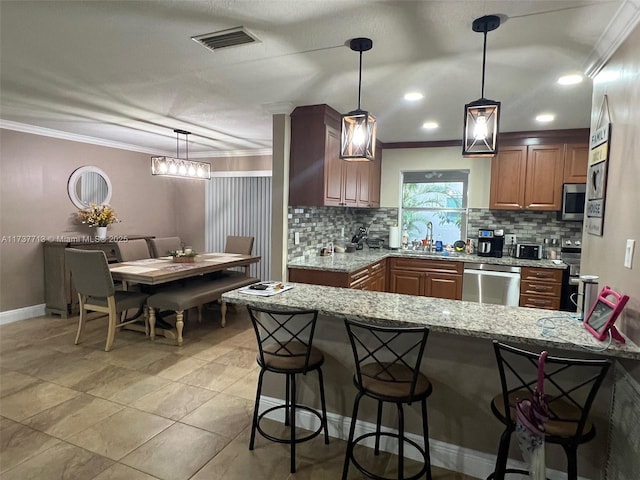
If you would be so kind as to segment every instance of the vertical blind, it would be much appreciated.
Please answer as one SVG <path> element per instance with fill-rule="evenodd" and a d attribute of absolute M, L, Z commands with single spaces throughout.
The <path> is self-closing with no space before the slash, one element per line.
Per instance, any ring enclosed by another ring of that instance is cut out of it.
<path fill-rule="evenodd" d="M 272 187 L 272 177 L 214 177 L 207 183 L 206 192 L 206 222 L 205 239 L 207 251 L 224 251 L 227 235 L 248 236 L 254 236 L 253 254 L 262 257 L 259 263 L 251 265 L 250 270 L 251 275 L 266 281 L 271 278 L 270 245 L 271 241 Z"/>

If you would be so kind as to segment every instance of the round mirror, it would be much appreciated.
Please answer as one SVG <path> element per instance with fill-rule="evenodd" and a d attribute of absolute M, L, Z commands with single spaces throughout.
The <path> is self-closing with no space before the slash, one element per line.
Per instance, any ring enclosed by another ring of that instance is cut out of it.
<path fill-rule="evenodd" d="M 68 186 L 68 193 L 72 202 L 77 208 L 82 209 L 89 207 L 91 203 L 100 205 L 109 203 L 112 195 L 112 186 L 108 176 L 101 169 L 91 166 L 83 166 L 74 171 L 69 179 Z"/>

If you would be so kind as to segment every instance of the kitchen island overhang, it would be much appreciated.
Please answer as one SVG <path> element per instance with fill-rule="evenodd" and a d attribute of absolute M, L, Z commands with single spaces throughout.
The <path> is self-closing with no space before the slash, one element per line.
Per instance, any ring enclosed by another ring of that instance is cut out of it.
<path fill-rule="evenodd" d="M 346 439 L 353 399 L 356 393 L 352 380 L 354 366 L 343 318 L 350 318 L 382 325 L 429 325 L 431 331 L 424 356 L 423 369 L 435 388 L 428 407 L 433 464 L 447 467 L 484 479 L 493 469 L 493 464 L 503 426 L 491 413 L 490 401 L 500 390 L 499 376 L 491 341 L 495 339 L 534 351 L 548 350 L 552 355 L 590 358 L 602 356 L 640 360 L 640 348 L 628 340 L 626 344 L 612 343 L 608 350 L 600 352 L 587 351 L 582 345 L 595 349 L 602 348 L 607 342 L 599 342 L 584 329 L 580 321 L 567 318 L 566 324 L 556 317 L 564 316 L 562 312 L 520 307 L 509 307 L 450 300 L 295 283 L 291 290 L 268 297 L 251 296 L 235 290 L 225 293 L 222 298 L 228 303 L 274 309 L 317 309 L 320 314 L 313 344 L 325 351 L 325 384 L 329 417 L 330 435 Z M 607 460 L 607 437 L 613 387 L 613 375 L 609 375 L 594 402 L 591 416 L 598 433 L 595 439 L 578 449 L 579 475 L 588 478 L 603 478 Z M 566 471 L 566 459 L 559 447 L 551 446 L 547 449 L 547 467 L 560 472 Z M 302 378 L 301 383 L 312 382 L 301 389 L 300 400 L 314 407 L 318 401 L 314 394 L 313 379 Z M 420 418 L 412 407 L 406 410 L 406 424 L 410 432 L 419 433 Z M 265 377 L 264 394 L 282 399 L 283 386 Z M 364 405 L 363 417 L 366 422 L 375 422 L 375 404 Z M 384 410 L 383 425 L 395 425 L 394 412 Z M 548 318 L 555 322 L 554 337 L 550 336 Z M 512 449 L 512 456 L 518 457 L 517 449 Z"/>

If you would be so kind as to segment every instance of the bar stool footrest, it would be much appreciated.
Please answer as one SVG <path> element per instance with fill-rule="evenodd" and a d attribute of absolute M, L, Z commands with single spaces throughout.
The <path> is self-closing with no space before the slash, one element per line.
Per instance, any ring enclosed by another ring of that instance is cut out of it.
<path fill-rule="evenodd" d="M 505 470 L 505 475 L 511 474 L 515 474 L 524 475 L 528 480 L 530 472 L 527 470 L 521 469 L 509 468 Z M 488 480 L 494 480 L 495 478 L 495 472 L 493 472 L 485 479 Z M 547 480 L 551 480 L 549 479 L 547 478 Z"/>
<path fill-rule="evenodd" d="M 259 415 L 257 421 L 256 430 L 265 438 L 274 442 L 280 443 L 291 444 L 291 439 L 289 438 L 274 437 L 274 436 L 265 432 L 261 427 L 260 423 L 264 416 L 274 411 L 287 408 L 285 404 L 283 404 L 268 409 Z M 296 404 L 295 407 L 296 411 L 301 410 L 308 412 L 316 416 L 320 422 L 319 428 L 313 432 L 303 437 L 297 438 L 296 436 L 295 443 L 301 443 L 312 439 L 319 435 L 323 430 L 323 419 L 321 413 L 310 407 Z M 290 405 L 288 409 L 291 409 Z M 288 426 L 291 426 L 289 422 Z"/>
<path fill-rule="evenodd" d="M 354 455 L 353 451 L 356 445 L 367 438 L 376 437 L 376 432 L 371 432 L 357 437 L 353 440 L 351 450 L 350 448 L 349 460 L 361 473 L 375 480 L 398 480 L 395 478 L 391 478 L 379 476 L 369 471 L 359 464 Z M 414 447 L 423 457 L 423 467 L 419 472 L 409 477 L 402 477 L 406 480 L 416 480 L 424 476 L 427 470 L 428 466 L 427 456 L 424 448 L 414 441 L 405 437 L 403 441 Z M 389 437 L 394 438 L 399 441 L 401 441 L 400 436 L 395 433 L 381 432 L 379 437 Z"/>

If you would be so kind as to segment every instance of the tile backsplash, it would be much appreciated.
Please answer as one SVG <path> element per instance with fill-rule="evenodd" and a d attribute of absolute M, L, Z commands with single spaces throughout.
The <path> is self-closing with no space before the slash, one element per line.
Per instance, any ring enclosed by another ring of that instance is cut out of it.
<path fill-rule="evenodd" d="M 381 237 L 387 244 L 389 230 L 398 220 L 398 208 L 363 209 L 347 207 L 288 207 L 288 257 L 293 258 L 306 255 L 317 255 L 322 247 L 328 246 L 330 242 L 349 241 L 361 225 L 370 227 L 369 238 Z M 542 243 L 545 238 L 561 240 L 565 239 L 582 240 L 582 222 L 569 222 L 558 220 L 558 212 L 528 211 L 509 211 L 469 208 L 467 234 L 468 238 L 477 238 L 477 230 L 484 228 L 502 228 L 506 233 L 515 234 L 519 243 Z M 294 245 L 294 235 L 297 231 L 301 239 L 298 245 Z M 344 228 L 344 237 L 340 234 Z"/>

